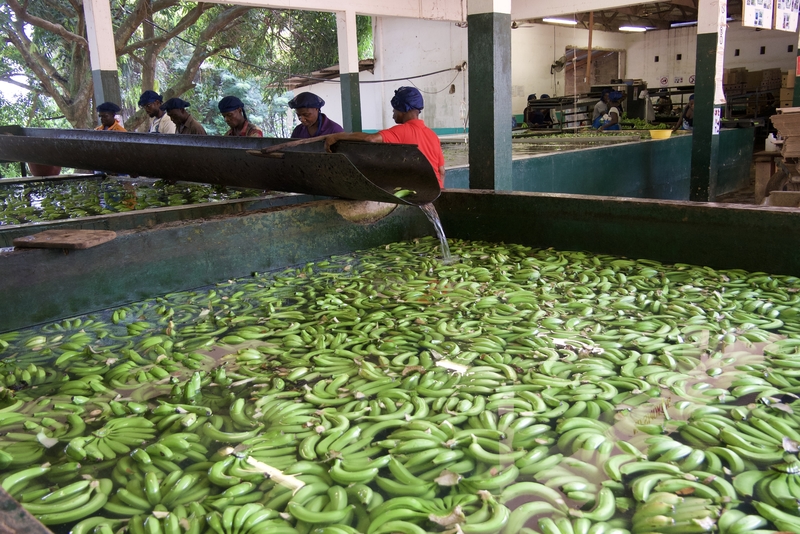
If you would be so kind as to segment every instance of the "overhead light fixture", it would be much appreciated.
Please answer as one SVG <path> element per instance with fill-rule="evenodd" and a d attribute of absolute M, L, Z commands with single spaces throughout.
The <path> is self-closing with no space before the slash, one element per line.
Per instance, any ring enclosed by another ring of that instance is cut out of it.
<path fill-rule="evenodd" d="M 693 26 L 697 25 L 697 21 L 689 21 L 685 22 L 675 22 L 670 24 L 670 28 L 675 28 Z"/>
<path fill-rule="evenodd" d="M 644 32 L 648 31 L 646 27 L 626 26 L 622 26 L 618 28 L 620 31 L 633 32 Z"/>
<path fill-rule="evenodd" d="M 545 23 L 557 24 L 572 25 L 576 25 L 579 23 L 575 20 L 556 18 L 544 18 L 541 20 Z"/>

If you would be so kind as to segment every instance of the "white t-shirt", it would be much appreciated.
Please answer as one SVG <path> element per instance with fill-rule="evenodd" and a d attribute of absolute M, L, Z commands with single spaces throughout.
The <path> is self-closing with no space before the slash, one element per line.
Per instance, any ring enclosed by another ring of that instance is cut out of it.
<path fill-rule="evenodd" d="M 172 121 L 166 111 L 161 118 L 151 118 L 151 123 L 149 129 L 149 133 L 175 134 L 176 130 L 176 126 Z"/>

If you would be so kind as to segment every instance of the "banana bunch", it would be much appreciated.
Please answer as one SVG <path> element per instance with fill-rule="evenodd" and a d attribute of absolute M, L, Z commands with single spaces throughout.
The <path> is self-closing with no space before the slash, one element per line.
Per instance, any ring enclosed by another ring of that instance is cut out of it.
<path fill-rule="evenodd" d="M 767 471 L 757 470 L 747 471 L 737 474 L 733 480 L 733 486 L 742 499 L 753 498 L 757 499 L 772 506 L 795 512 L 798 511 L 798 501 L 800 497 L 800 462 L 796 457 L 792 457 L 790 462 L 774 464 Z"/>
<path fill-rule="evenodd" d="M 23 502 L 22 506 L 39 520 L 43 525 L 54 525 L 78 521 L 99 511 L 107 501 L 113 487 L 113 483 L 110 479 L 88 480 L 84 479 L 73 483 L 51 492 L 32 502 Z"/>
<path fill-rule="evenodd" d="M 76 461 L 82 461 L 88 458 L 97 461 L 110 460 L 115 458 L 119 455 L 124 455 L 131 452 L 131 447 L 139 447 L 147 441 L 152 440 L 156 433 L 153 423 L 144 417 L 132 416 L 130 417 L 112 419 L 101 428 L 94 431 L 89 437 L 74 437 L 68 443 L 65 450 L 68 457 Z"/>
<path fill-rule="evenodd" d="M 222 512 L 213 511 L 205 517 L 210 531 L 219 534 L 228 534 L 293 533 L 298 531 L 293 528 L 290 522 L 282 518 L 279 513 L 262 505 L 253 503 L 240 506 L 229 506 Z M 321 511 L 319 515 L 323 515 L 327 512 Z M 317 523 L 325 523 L 324 520 Z M 164 534 L 170 534 L 166 530 Z"/>
<path fill-rule="evenodd" d="M 64 376 L 59 372 L 51 369 L 47 369 L 41 365 L 38 366 L 31 362 L 27 366 L 7 365 L 0 367 L 0 383 L 9 388 L 26 388 L 32 386 L 38 386 L 57 381 Z"/>
<path fill-rule="evenodd" d="M 147 471 L 142 482 L 132 477 L 124 487 L 119 488 L 103 507 L 107 512 L 124 516 L 129 516 L 146 513 L 160 509 L 169 510 L 177 506 L 201 501 L 211 492 L 209 480 L 197 472 L 185 473 L 179 469 L 168 474 L 161 480 L 154 471 Z"/>
<path fill-rule="evenodd" d="M 586 417 L 572 417 L 562 419 L 555 428 L 558 435 L 557 447 L 563 454 L 573 454 L 582 449 L 593 451 L 603 447 L 613 447 L 614 440 L 610 436 L 610 425 L 599 420 Z"/>
<path fill-rule="evenodd" d="M 721 506 L 709 499 L 692 497 L 682 497 L 673 493 L 664 493 L 659 492 L 650 494 L 646 501 L 638 505 L 632 519 L 632 534 L 642 534 L 656 532 L 667 534 L 684 534 L 710 532 L 714 530 L 721 513 Z"/>
<path fill-rule="evenodd" d="M 683 474 L 676 465 L 664 463 L 644 461 L 624 464 L 620 470 L 623 474 L 630 478 L 630 490 L 634 499 L 638 502 L 646 502 L 652 492 L 658 492 L 675 493 L 681 495 L 690 495 L 719 502 L 724 499 L 735 501 L 739 500 L 735 487 L 722 476 L 702 471 L 695 471 Z"/>

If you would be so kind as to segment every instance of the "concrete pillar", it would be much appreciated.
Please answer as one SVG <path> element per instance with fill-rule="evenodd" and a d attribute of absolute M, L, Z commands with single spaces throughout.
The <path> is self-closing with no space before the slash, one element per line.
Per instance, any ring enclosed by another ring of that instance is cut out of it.
<path fill-rule="evenodd" d="M 111 101 L 121 106 L 121 94 L 116 59 L 112 21 L 109 0 L 84 0 L 83 4 L 86 20 L 86 24 L 95 100 L 98 105 L 106 101 Z"/>
<path fill-rule="evenodd" d="M 338 45 L 343 122 L 343 129 L 348 132 L 360 132 L 362 128 L 360 101 L 359 74 L 359 66 L 356 19 L 355 11 L 336 12 Z"/>
<path fill-rule="evenodd" d="M 512 190 L 511 127 L 512 109 L 511 100 L 511 0 L 468 0 L 468 49 L 469 113 L 469 184 L 471 189 Z"/>
<path fill-rule="evenodd" d="M 714 201 L 716 188 L 720 121 L 725 100 L 722 85 L 727 9 L 727 0 L 700 0 L 698 4 L 698 16 L 697 55 L 695 77 L 694 111 L 691 164 L 690 199 L 694 201 Z"/>
<path fill-rule="evenodd" d="M 797 57 L 795 69 L 796 76 L 792 103 L 794 107 L 800 106 L 800 34 L 798 34 L 799 38 L 796 47 Z"/>

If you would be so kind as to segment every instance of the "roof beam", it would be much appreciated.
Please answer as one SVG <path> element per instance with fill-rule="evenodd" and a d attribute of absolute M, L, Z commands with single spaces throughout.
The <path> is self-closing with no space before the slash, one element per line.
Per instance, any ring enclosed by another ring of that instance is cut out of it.
<path fill-rule="evenodd" d="M 221 3 L 273 9 L 290 10 L 302 10 L 328 12 L 353 11 L 360 15 L 399 17 L 460 22 L 466 21 L 466 12 L 467 0 L 428 0 L 424 1 L 414 0 L 349 0 L 345 2 L 333 2 L 329 0 L 203 0 L 212 3 Z"/>
<path fill-rule="evenodd" d="M 538 0 L 534 2 L 526 0 L 512 0 L 512 20 L 533 19 L 593 11 L 595 12 L 643 4 L 642 0 Z"/>

